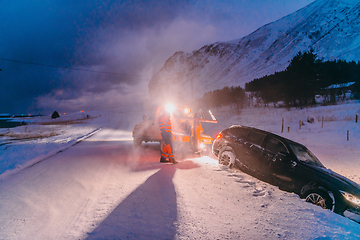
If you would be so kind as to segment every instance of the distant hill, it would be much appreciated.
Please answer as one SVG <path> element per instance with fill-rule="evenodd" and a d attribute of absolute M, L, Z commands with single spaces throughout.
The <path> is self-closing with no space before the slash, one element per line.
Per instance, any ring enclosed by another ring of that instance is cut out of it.
<path fill-rule="evenodd" d="M 162 97 L 160 98 L 190 97 L 192 93 L 192 84 L 194 97 L 201 97 L 206 92 L 222 88 L 226 86 L 240 86 L 244 87 L 245 83 L 260 77 L 284 70 L 288 65 L 291 59 L 300 51 L 305 52 L 312 48 L 319 58 L 325 60 L 332 60 L 339 59 L 356 62 L 360 60 L 360 1 L 348 0 L 318 0 L 294 13 L 261 27 L 252 33 L 240 39 L 227 42 L 219 42 L 207 45 L 191 53 L 177 52 L 165 62 L 164 67 L 149 81 L 149 90 L 151 98 Z M 171 96 L 164 96 L 164 89 L 171 89 Z"/>

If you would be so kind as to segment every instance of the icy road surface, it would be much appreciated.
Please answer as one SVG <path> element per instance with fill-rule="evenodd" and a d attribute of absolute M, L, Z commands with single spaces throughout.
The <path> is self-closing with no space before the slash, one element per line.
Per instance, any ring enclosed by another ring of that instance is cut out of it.
<path fill-rule="evenodd" d="M 244 173 L 218 165 L 216 159 L 208 157 L 182 159 L 177 165 L 159 163 L 159 144 L 145 144 L 140 148 L 134 148 L 131 139 L 131 132 L 123 130 L 120 124 L 114 124 L 103 129 L 91 137 L 47 159 L 6 178 L 0 182 L 0 239 L 315 239 L 319 238 L 334 239 L 360 239 L 360 224 L 305 202 L 293 194 L 284 192 L 273 186 L 262 182 Z"/>

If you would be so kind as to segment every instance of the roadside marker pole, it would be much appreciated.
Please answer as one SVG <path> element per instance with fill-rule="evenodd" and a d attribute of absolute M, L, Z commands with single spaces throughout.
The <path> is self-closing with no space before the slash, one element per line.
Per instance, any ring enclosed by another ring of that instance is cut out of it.
<path fill-rule="evenodd" d="M 349 130 L 347 130 L 347 141 L 349 141 Z"/>
<path fill-rule="evenodd" d="M 284 127 L 284 118 L 282 118 L 282 126 L 281 133 L 283 133 Z"/>

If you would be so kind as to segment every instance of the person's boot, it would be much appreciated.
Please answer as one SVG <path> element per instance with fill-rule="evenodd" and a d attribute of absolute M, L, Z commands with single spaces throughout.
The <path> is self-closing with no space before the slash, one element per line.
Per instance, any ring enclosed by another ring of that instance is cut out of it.
<path fill-rule="evenodd" d="M 173 158 L 171 158 L 170 161 L 171 163 L 175 164 L 179 163 Z"/>
<path fill-rule="evenodd" d="M 163 157 L 162 157 L 160 158 L 160 162 L 165 163 L 170 161 L 165 160 L 167 159 Z"/>

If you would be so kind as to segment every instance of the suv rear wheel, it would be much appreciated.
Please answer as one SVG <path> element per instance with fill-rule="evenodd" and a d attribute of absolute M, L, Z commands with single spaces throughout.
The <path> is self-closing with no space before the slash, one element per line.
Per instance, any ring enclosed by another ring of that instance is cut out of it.
<path fill-rule="evenodd" d="M 226 165 L 224 166 L 229 166 L 230 168 L 234 165 L 236 156 L 234 150 L 230 147 L 225 147 L 220 150 L 218 160 L 219 158 L 219 164 Z"/>

